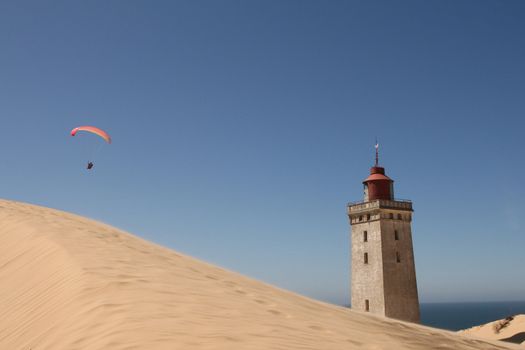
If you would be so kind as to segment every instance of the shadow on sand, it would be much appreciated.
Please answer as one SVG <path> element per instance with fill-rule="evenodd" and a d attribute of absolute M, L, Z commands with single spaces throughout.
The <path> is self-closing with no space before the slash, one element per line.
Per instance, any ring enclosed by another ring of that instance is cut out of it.
<path fill-rule="evenodd" d="M 525 341 L 525 332 L 520 332 L 510 337 L 502 339 L 499 339 L 502 341 L 514 343 L 520 344 Z"/>

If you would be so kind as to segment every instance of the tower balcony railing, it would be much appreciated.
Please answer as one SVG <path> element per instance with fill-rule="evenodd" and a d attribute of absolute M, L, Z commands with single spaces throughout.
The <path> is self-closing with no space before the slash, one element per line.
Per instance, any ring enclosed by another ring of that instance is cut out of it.
<path fill-rule="evenodd" d="M 409 200 L 396 198 L 392 200 L 378 199 L 370 201 L 364 201 L 348 202 L 347 207 L 349 212 L 357 212 L 365 210 L 368 210 L 376 208 L 386 208 L 406 210 L 412 210 L 412 202 Z"/>

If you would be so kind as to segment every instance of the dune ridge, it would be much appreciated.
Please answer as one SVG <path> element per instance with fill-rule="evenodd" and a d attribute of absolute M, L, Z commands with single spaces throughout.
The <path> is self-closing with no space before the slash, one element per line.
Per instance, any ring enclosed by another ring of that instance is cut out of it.
<path fill-rule="evenodd" d="M 520 349 L 515 345 L 494 341 L 469 338 L 450 332 L 383 318 L 316 301 L 237 274 L 157 245 L 107 225 L 66 212 L 18 202 L 0 200 L 0 349 L 12 350 L 109 349 L 121 350 L 146 349 L 408 349 Z"/>
<path fill-rule="evenodd" d="M 472 327 L 464 330 L 458 331 L 459 334 L 474 336 L 480 338 L 495 340 L 500 340 L 517 344 L 521 344 L 523 350 L 525 347 L 525 315 L 520 314 L 511 316 L 505 319 L 498 320 L 481 325 Z"/>

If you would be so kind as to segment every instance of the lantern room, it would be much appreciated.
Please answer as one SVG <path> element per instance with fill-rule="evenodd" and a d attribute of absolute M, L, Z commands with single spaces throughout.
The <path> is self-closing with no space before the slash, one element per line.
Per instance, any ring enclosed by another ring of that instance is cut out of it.
<path fill-rule="evenodd" d="M 376 165 L 370 169 L 370 174 L 367 179 L 363 180 L 364 188 L 364 202 L 372 201 L 378 199 L 390 200 L 394 200 L 393 189 L 393 183 L 394 181 L 385 175 L 385 169 Z"/>

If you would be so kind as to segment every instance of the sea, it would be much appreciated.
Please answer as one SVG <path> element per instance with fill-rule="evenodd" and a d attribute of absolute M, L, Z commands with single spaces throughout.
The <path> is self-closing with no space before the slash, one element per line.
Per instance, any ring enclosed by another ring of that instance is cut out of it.
<path fill-rule="evenodd" d="M 421 324 L 429 326 L 454 331 L 468 328 L 519 314 L 525 314 L 525 301 L 513 301 L 509 302 L 468 302 L 446 303 L 420 303 L 420 310 Z"/>

